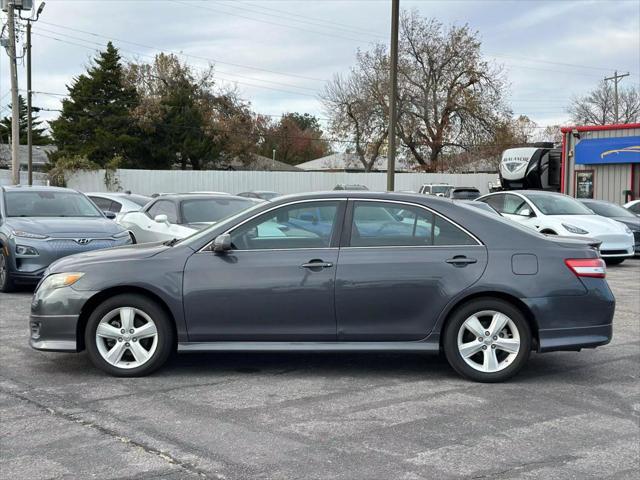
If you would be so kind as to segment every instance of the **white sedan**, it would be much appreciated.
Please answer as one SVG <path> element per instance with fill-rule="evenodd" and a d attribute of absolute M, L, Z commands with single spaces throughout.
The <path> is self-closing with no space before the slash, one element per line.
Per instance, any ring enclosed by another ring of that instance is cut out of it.
<path fill-rule="evenodd" d="M 640 216 L 640 200 L 633 200 L 623 205 L 623 207 L 638 216 Z"/>
<path fill-rule="evenodd" d="M 564 236 L 583 236 L 596 239 L 601 241 L 600 252 L 605 261 L 610 265 L 622 263 L 625 259 L 634 256 L 634 238 L 632 232 L 626 225 L 611 219 L 597 215 L 583 204 L 575 199 L 563 194 L 550 192 L 530 190 L 497 192 L 482 196 L 476 200 L 488 204 L 505 217 L 545 234 Z"/>
<path fill-rule="evenodd" d="M 117 222 L 128 230 L 134 243 L 141 243 L 172 240 L 184 238 L 225 218 L 236 214 L 262 202 L 251 199 L 224 194 L 170 194 L 157 197 L 140 211 L 126 213 Z"/>

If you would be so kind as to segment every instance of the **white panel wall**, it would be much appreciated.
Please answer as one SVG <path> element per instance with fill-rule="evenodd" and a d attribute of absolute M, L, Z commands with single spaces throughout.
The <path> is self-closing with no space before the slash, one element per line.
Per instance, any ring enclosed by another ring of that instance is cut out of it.
<path fill-rule="evenodd" d="M 117 171 L 116 175 L 119 191 L 129 190 L 136 193 L 148 195 L 161 192 L 220 191 L 234 194 L 249 190 L 270 190 L 285 194 L 315 191 L 331 190 L 338 184 L 364 184 L 371 190 L 382 191 L 386 190 L 386 173 L 305 172 L 224 171 L 187 171 L 131 170 L 123 169 Z M 482 193 L 488 193 L 488 183 L 497 181 L 497 174 L 453 174 L 397 173 L 396 178 L 396 191 L 408 190 L 417 191 L 423 183 L 447 183 L 457 186 L 477 187 Z M 105 170 L 77 173 L 66 181 L 69 187 L 85 192 L 95 192 L 108 191 L 105 182 Z"/>
<path fill-rule="evenodd" d="M 0 185 L 12 185 L 13 182 L 12 177 L 12 171 L 8 170 L 0 169 Z M 33 185 L 48 185 L 48 178 L 46 174 L 38 172 L 33 172 Z M 28 172 L 20 171 L 20 183 L 23 185 L 27 185 L 28 181 Z"/>

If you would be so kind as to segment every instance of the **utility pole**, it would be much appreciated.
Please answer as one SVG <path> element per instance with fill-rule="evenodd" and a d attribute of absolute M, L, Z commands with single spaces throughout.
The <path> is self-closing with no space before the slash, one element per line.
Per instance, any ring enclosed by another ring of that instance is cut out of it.
<path fill-rule="evenodd" d="M 17 66 L 16 43 L 15 27 L 14 8 L 14 2 L 10 1 L 7 6 L 7 13 L 8 19 L 7 23 L 9 39 L 8 52 L 9 57 L 12 100 L 12 130 L 11 134 L 12 168 L 12 179 L 14 186 L 20 183 L 19 141 L 20 140 L 19 129 L 19 106 L 18 89 Z"/>
<path fill-rule="evenodd" d="M 397 90 L 398 41 L 399 9 L 399 0 L 392 0 L 391 37 L 390 60 L 390 85 L 389 108 L 388 143 L 387 174 L 387 191 L 394 191 L 395 187 L 395 166 L 396 144 L 396 134 L 397 112 L 396 108 Z"/>
<path fill-rule="evenodd" d="M 607 77 L 603 80 L 608 81 L 613 80 L 614 84 L 614 112 L 615 124 L 619 124 L 619 108 L 618 87 L 618 83 L 621 79 L 630 75 L 628 72 L 625 74 L 618 74 L 617 69 L 614 73 L 614 76 L 610 77 Z"/>
<path fill-rule="evenodd" d="M 28 155 L 28 185 L 31 186 L 33 181 L 33 164 L 32 125 L 32 84 L 31 51 L 32 47 L 31 38 L 31 34 L 32 22 L 37 21 L 45 6 L 45 2 L 42 2 L 37 11 L 35 19 L 29 18 L 27 20 L 26 38 L 27 46 L 27 133 Z"/>

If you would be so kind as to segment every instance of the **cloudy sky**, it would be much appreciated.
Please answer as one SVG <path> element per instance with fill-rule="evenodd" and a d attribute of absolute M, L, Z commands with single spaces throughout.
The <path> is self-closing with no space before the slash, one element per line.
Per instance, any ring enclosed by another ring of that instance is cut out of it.
<path fill-rule="evenodd" d="M 33 26 L 33 90 L 41 92 L 35 96 L 34 105 L 50 109 L 59 109 L 60 96 L 74 76 L 82 73 L 97 49 L 111 39 L 125 57 L 145 61 L 160 51 L 179 53 L 192 65 L 204 68 L 209 63 L 214 63 L 218 80 L 236 85 L 257 112 L 274 115 L 289 111 L 307 112 L 325 117 L 317 97 L 325 81 L 335 73 L 346 71 L 353 63 L 356 50 L 370 48 L 375 42 L 389 42 L 390 0 L 49 0 L 40 21 Z M 542 126 L 567 121 L 566 106 L 571 96 L 583 94 L 615 70 L 631 74 L 622 83 L 640 85 L 640 4 L 638 0 L 607 1 L 413 0 L 401 0 L 401 9 L 418 9 L 424 16 L 432 16 L 447 24 L 468 24 L 481 34 L 485 56 L 505 66 L 510 83 L 510 101 L 515 114 L 526 114 Z M 6 53 L 0 51 L 0 102 L 3 116 L 8 113 L 9 93 L 9 66 Z M 19 65 L 19 88 L 26 89 L 25 66 Z M 56 117 L 56 112 L 43 112 L 43 118 Z"/>

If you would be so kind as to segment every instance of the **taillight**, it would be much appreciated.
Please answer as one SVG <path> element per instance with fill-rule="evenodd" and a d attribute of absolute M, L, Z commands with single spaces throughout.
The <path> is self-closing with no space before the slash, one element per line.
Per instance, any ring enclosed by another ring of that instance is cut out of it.
<path fill-rule="evenodd" d="M 596 258 L 594 259 L 565 259 L 565 264 L 579 277 L 605 278 L 606 274 L 606 266 L 604 261 L 600 258 Z"/>

